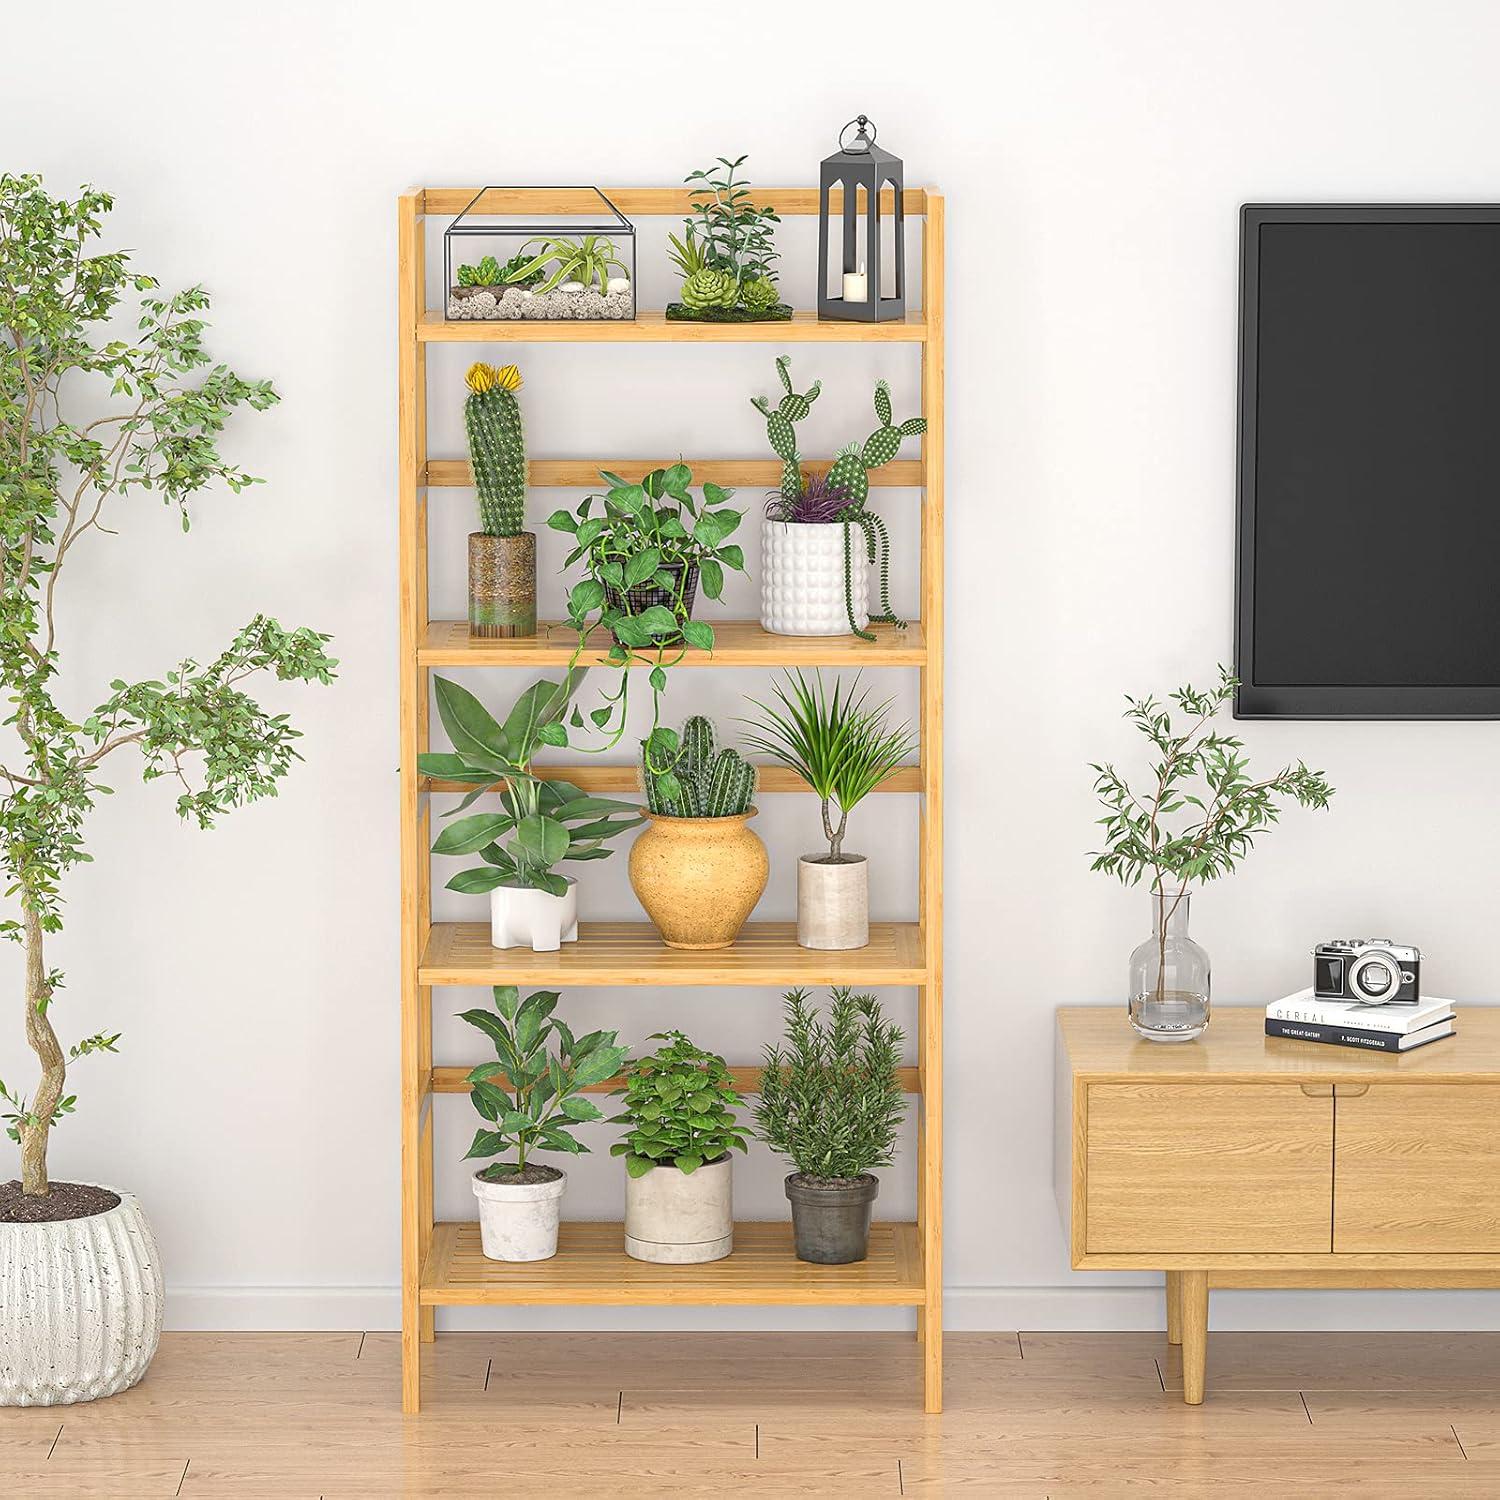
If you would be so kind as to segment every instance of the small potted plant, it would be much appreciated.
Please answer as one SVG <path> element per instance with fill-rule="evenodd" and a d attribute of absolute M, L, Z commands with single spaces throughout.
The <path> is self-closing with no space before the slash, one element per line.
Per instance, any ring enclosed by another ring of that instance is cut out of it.
<path fill-rule="evenodd" d="M 801 856 L 798 863 L 798 943 L 814 950 L 856 949 L 868 944 L 868 864 L 865 855 L 846 853 L 843 847 L 849 813 L 916 749 L 917 739 L 907 723 L 892 727 L 888 721 L 891 703 L 869 704 L 868 690 L 860 691 L 858 676 L 847 691 L 839 678 L 829 695 L 817 670 L 810 679 L 799 669 L 773 685 L 780 707 L 771 707 L 754 700 L 761 717 L 748 722 L 755 732 L 746 743 L 792 769 L 821 800 L 823 830 L 829 851 Z M 831 812 L 837 805 L 837 823 Z"/>
<path fill-rule="evenodd" d="M 873 641 L 867 627 L 870 619 L 902 626 L 889 600 L 889 542 L 883 520 L 868 508 L 869 474 L 895 458 L 904 439 L 926 432 L 926 418 L 915 417 L 895 426 L 887 382 L 877 380 L 873 402 L 880 425 L 863 444 L 853 443 L 840 451 L 814 497 L 802 471 L 794 424 L 806 418 L 822 387 L 816 380 L 804 395 L 794 392 L 787 355 L 775 360 L 784 395 L 774 409 L 763 395 L 750 400 L 766 419 L 768 440 L 782 463 L 782 484 L 767 506 L 762 526 L 762 625 L 768 632 L 789 635 L 853 634 Z M 868 567 L 879 559 L 880 614 L 868 615 Z"/>
<path fill-rule="evenodd" d="M 502 266 L 489 254 L 476 264 L 458 267 L 458 284 L 450 289 L 447 314 L 450 319 L 507 320 L 581 319 L 586 320 L 630 319 L 634 316 L 633 289 L 615 243 L 608 236 L 589 234 L 578 237 L 550 236 L 529 241 Z"/>
<path fill-rule="evenodd" d="M 701 715 L 686 721 L 674 754 L 665 769 L 654 767 L 648 743 L 642 742 L 641 783 L 646 796 L 648 828 L 637 838 L 630 852 L 629 871 L 633 890 L 668 947 L 696 950 L 730 947 L 765 889 L 770 865 L 764 845 L 747 823 L 754 815 L 755 770 L 735 748 L 716 748 L 714 725 Z"/>
<path fill-rule="evenodd" d="M 468 369 L 465 423 L 482 528 L 468 537 L 469 617 L 470 635 L 483 638 L 525 637 L 536 634 L 536 535 L 524 529 L 527 471 L 523 423 L 516 394 L 523 382 L 515 364 L 500 368 L 478 361 Z"/>
<path fill-rule="evenodd" d="M 1127 700 L 1126 718 L 1149 742 L 1152 780 L 1135 789 L 1107 762 L 1092 765 L 1095 793 L 1103 808 L 1104 849 L 1094 853 L 1091 867 L 1133 886 L 1149 875 L 1154 932 L 1132 952 L 1129 965 L 1128 1014 L 1135 1031 L 1146 1039 L 1165 1042 L 1193 1041 L 1210 1023 L 1210 956 L 1188 934 L 1191 882 L 1229 876 L 1251 850 L 1255 836 L 1280 818 L 1279 800 L 1290 799 L 1307 808 L 1326 809 L 1333 792 L 1324 774 L 1295 761 L 1262 781 L 1250 778 L 1241 738 L 1219 734 L 1211 722 L 1233 697 L 1239 681 L 1221 664 L 1218 684 L 1205 691 L 1186 685 L 1168 695 L 1188 723 L 1174 723 L 1170 709 L 1151 696 Z"/>
<path fill-rule="evenodd" d="M 432 845 L 436 854 L 478 855 L 481 863 L 452 877 L 446 888 L 469 894 L 490 893 L 492 944 L 497 948 L 525 947 L 548 952 L 577 937 L 576 881 L 555 871 L 559 863 L 607 858 L 606 842 L 642 822 L 635 804 L 587 795 L 568 781 L 543 779 L 532 772 L 533 759 L 544 745 L 567 745 L 567 728 L 562 721 L 582 672 L 572 671 L 560 683 L 541 678 L 520 695 L 501 726 L 475 696 L 450 679 L 436 677 L 433 690 L 439 714 L 454 751 L 422 754 L 418 765 L 423 774 L 474 788 L 450 814 L 463 813 L 485 790 L 498 789 L 501 810 L 461 816 L 445 828 Z"/>
<path fill-rule="evenodd" d="M 682 238 L 669 234 L 670 257 L 683 278 L 678 301 L 667 304 L 666 317 L 671 320 L 734 322 L 781 321 L 790 319 L 793 310 L 782 302 L 770 267 L 779 257 L 773 242 L 773 226 L 781 221 L 771 206 L 757 207 L 746 182 L 735 174 L 747 158 L 743 155 L 733 161 L 720 157 L 712 168 L 692 172 L 685 180 L 693 184 L 694 216 L 686 221 Z"/>
<path fill-rule="evenodd" d="M 610 1121 L 630 1127 L 624 1139 L 611 1147 L 611 1154 L 624 1157 L 627 1171 L 625 1234 L 626 1254 L 644 1261 L 678 1264 L 707 1262 L 727 1257 L 733 1249 L 732 1150 L 746 1151 L 747 1142 L 731 1106 L 744 1106 L 723 1058 L 695 1046 L 682 1032 L 676 1030 L 651 1036 L 664 1044 L 656 1053 L 629 1064 L 622 1089 L 625 1109 Z"/>
<path fill-rule="evenodd" d="M 596 727 L 609 730 L 608 746 L 617 743 L 625 730 L 631 666 L 647 666 L 654 707 L 647 754 L 655 767 L 667 766 L 676 738 L 659 726 L 659 707 L 669 668 L 685 646 L 712 652 L 715 636 L 710 624 L 692 618 L 698 587 L 714 602 L 722 598 L 725 569 L 744 572 L 743 548 L 730 540 L 744 516 L 728 504 L 734 493 L 709 482 L 702 486 L 702 502 L 693 496 L 691 468 L 681 463 L 649 472 L 638 485 L 605 471 L 608 494 L 588 496 L 575 511 L 557 510 L 547 525 L 574 538 L 563 568 L 582 562 L 588 575 L 569 590 L 568 623 L 577 634 L 576 665 L 595 627 L 602 627 L 613 638 L 607 661 L 621 671 L 618 692 L 591 716 Z"/>
<path fill-rule="evenodd" d="M 629 1050 L 616 1045 L 615 1031 L 596 1031 L 576 1039 L 568 1027 L 552 1015 L 559 997 L 555 991 L 537 991 L 522 1001 L 516 986 L 494 986 L 494 1010 L 472 1009 L 460 1016 L 486 1035 L 495 1047 L 496 1060 L 477 1065 L 468 1075 L 473 1106 L 486 1123 L 478 1128 L 464 1160 L 515 1154 L 512 1162 L 494 1162 L 476 1173 L 471 1182 L 479 1206 L 482 1248 L 486 1258 L 517 1262 L 547 1259 L 556 1254 L 561 1200 L 568 1179 L 564 1170 L 532 1160 L 538 1150 L 582 1154 L 589 1149 L 571 1134 L 576 1125 L 605 1118 L 600 1110 L 580 1092 L 616 1075 Z"/>
<path fill-rule="evenodd" d="M 896 1072 L 904 1035 L 898 1026 L 885 1022 L 875 996 L 833 988 L 830 1019 L 825 1025 L 810 1005 L 806 989 L 789 990 L 784 997 L 786 1047 L 767 1046 L 755 1116 L 760 1137 L 796 1169 L 785 1178 L 785 1192 L 791 1203 L 796 1254 L 800 1260 L 821 1264 L 844 1264 L 867 1259 L 871 1210 L 880 1186 L 873 1169 L 891 1165 L 896 1136 L 906 1108 Z"/>

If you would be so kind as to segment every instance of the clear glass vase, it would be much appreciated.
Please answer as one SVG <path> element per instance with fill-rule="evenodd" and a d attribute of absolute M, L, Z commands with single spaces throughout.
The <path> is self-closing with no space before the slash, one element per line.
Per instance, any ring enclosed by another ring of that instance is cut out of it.
<path fill-rule="evenodd" d="M 1210 1018 L 1210 961 L 1207 952 L 1187 935 L 1191 896 L 1185 891 L 1152 894 L 1153 935 L 1131 953 L 1129 979 L 1129 1018 L 1134 1029 L 1141 1037 L 1162 1042 L 1192 1041 L 1204 1033 Z"/>

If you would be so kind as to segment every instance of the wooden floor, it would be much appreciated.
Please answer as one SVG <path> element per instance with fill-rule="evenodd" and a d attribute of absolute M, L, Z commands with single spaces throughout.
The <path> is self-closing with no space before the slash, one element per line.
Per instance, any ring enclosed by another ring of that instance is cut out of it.
<path fill-rule="evenodd" d="M 770 1495 L 1206 1496 L 1484 1497 L 1500 1495 L 1500 1334 L 1214 1334 L 1205 1406 L 1183 1407 L 1176 1354 L 1158 1334 L 950 1334 L 944 1415 L 924 1418 L 918 1407 L 919 1355 L 910 1336 L 828 1334 L 440 1335 L 420 1417 L 400 1416 L 398 1336 L 345 1334 L 168 1334 L 144 1384 L 110 1401 L 64 1408 L 0 1410 L 0 1496 L 330 1497 Z"/>

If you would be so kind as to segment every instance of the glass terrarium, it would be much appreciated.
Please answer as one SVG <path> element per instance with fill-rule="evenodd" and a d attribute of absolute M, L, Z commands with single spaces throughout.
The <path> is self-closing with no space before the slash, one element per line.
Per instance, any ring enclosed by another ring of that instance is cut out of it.
<path fill-rule="evenodd" d="M 447 320 L 634 319 L 636 312 L 636 235 L 634 226 L 597 187 L 513 188 L 491 186 L 480 190 L 444 231 L 442 251 Z"/>

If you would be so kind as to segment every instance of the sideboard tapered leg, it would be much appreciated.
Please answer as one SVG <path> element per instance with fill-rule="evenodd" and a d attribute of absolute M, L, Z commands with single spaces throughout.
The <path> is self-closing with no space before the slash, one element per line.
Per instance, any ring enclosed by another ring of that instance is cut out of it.
<path fill-rule="evenodd" d="M 1181 1300 L 1181 1272 L 1169 1270 L 1165 1273 L 1165 1300 L 1167 1341 L 1169 1345 L 1180 1345 L 1182 1341 Z"/>
<path fill-rule="evenodd" d="M 1207 1271 L 1184 1271 L 1180 1273 L 1180 1290 L 1184 1400 L 1188 1404 L 1201 1404 L 1204 1398 L 1205 1369 L 1207 1345 L 1209 1293 Z"/>

